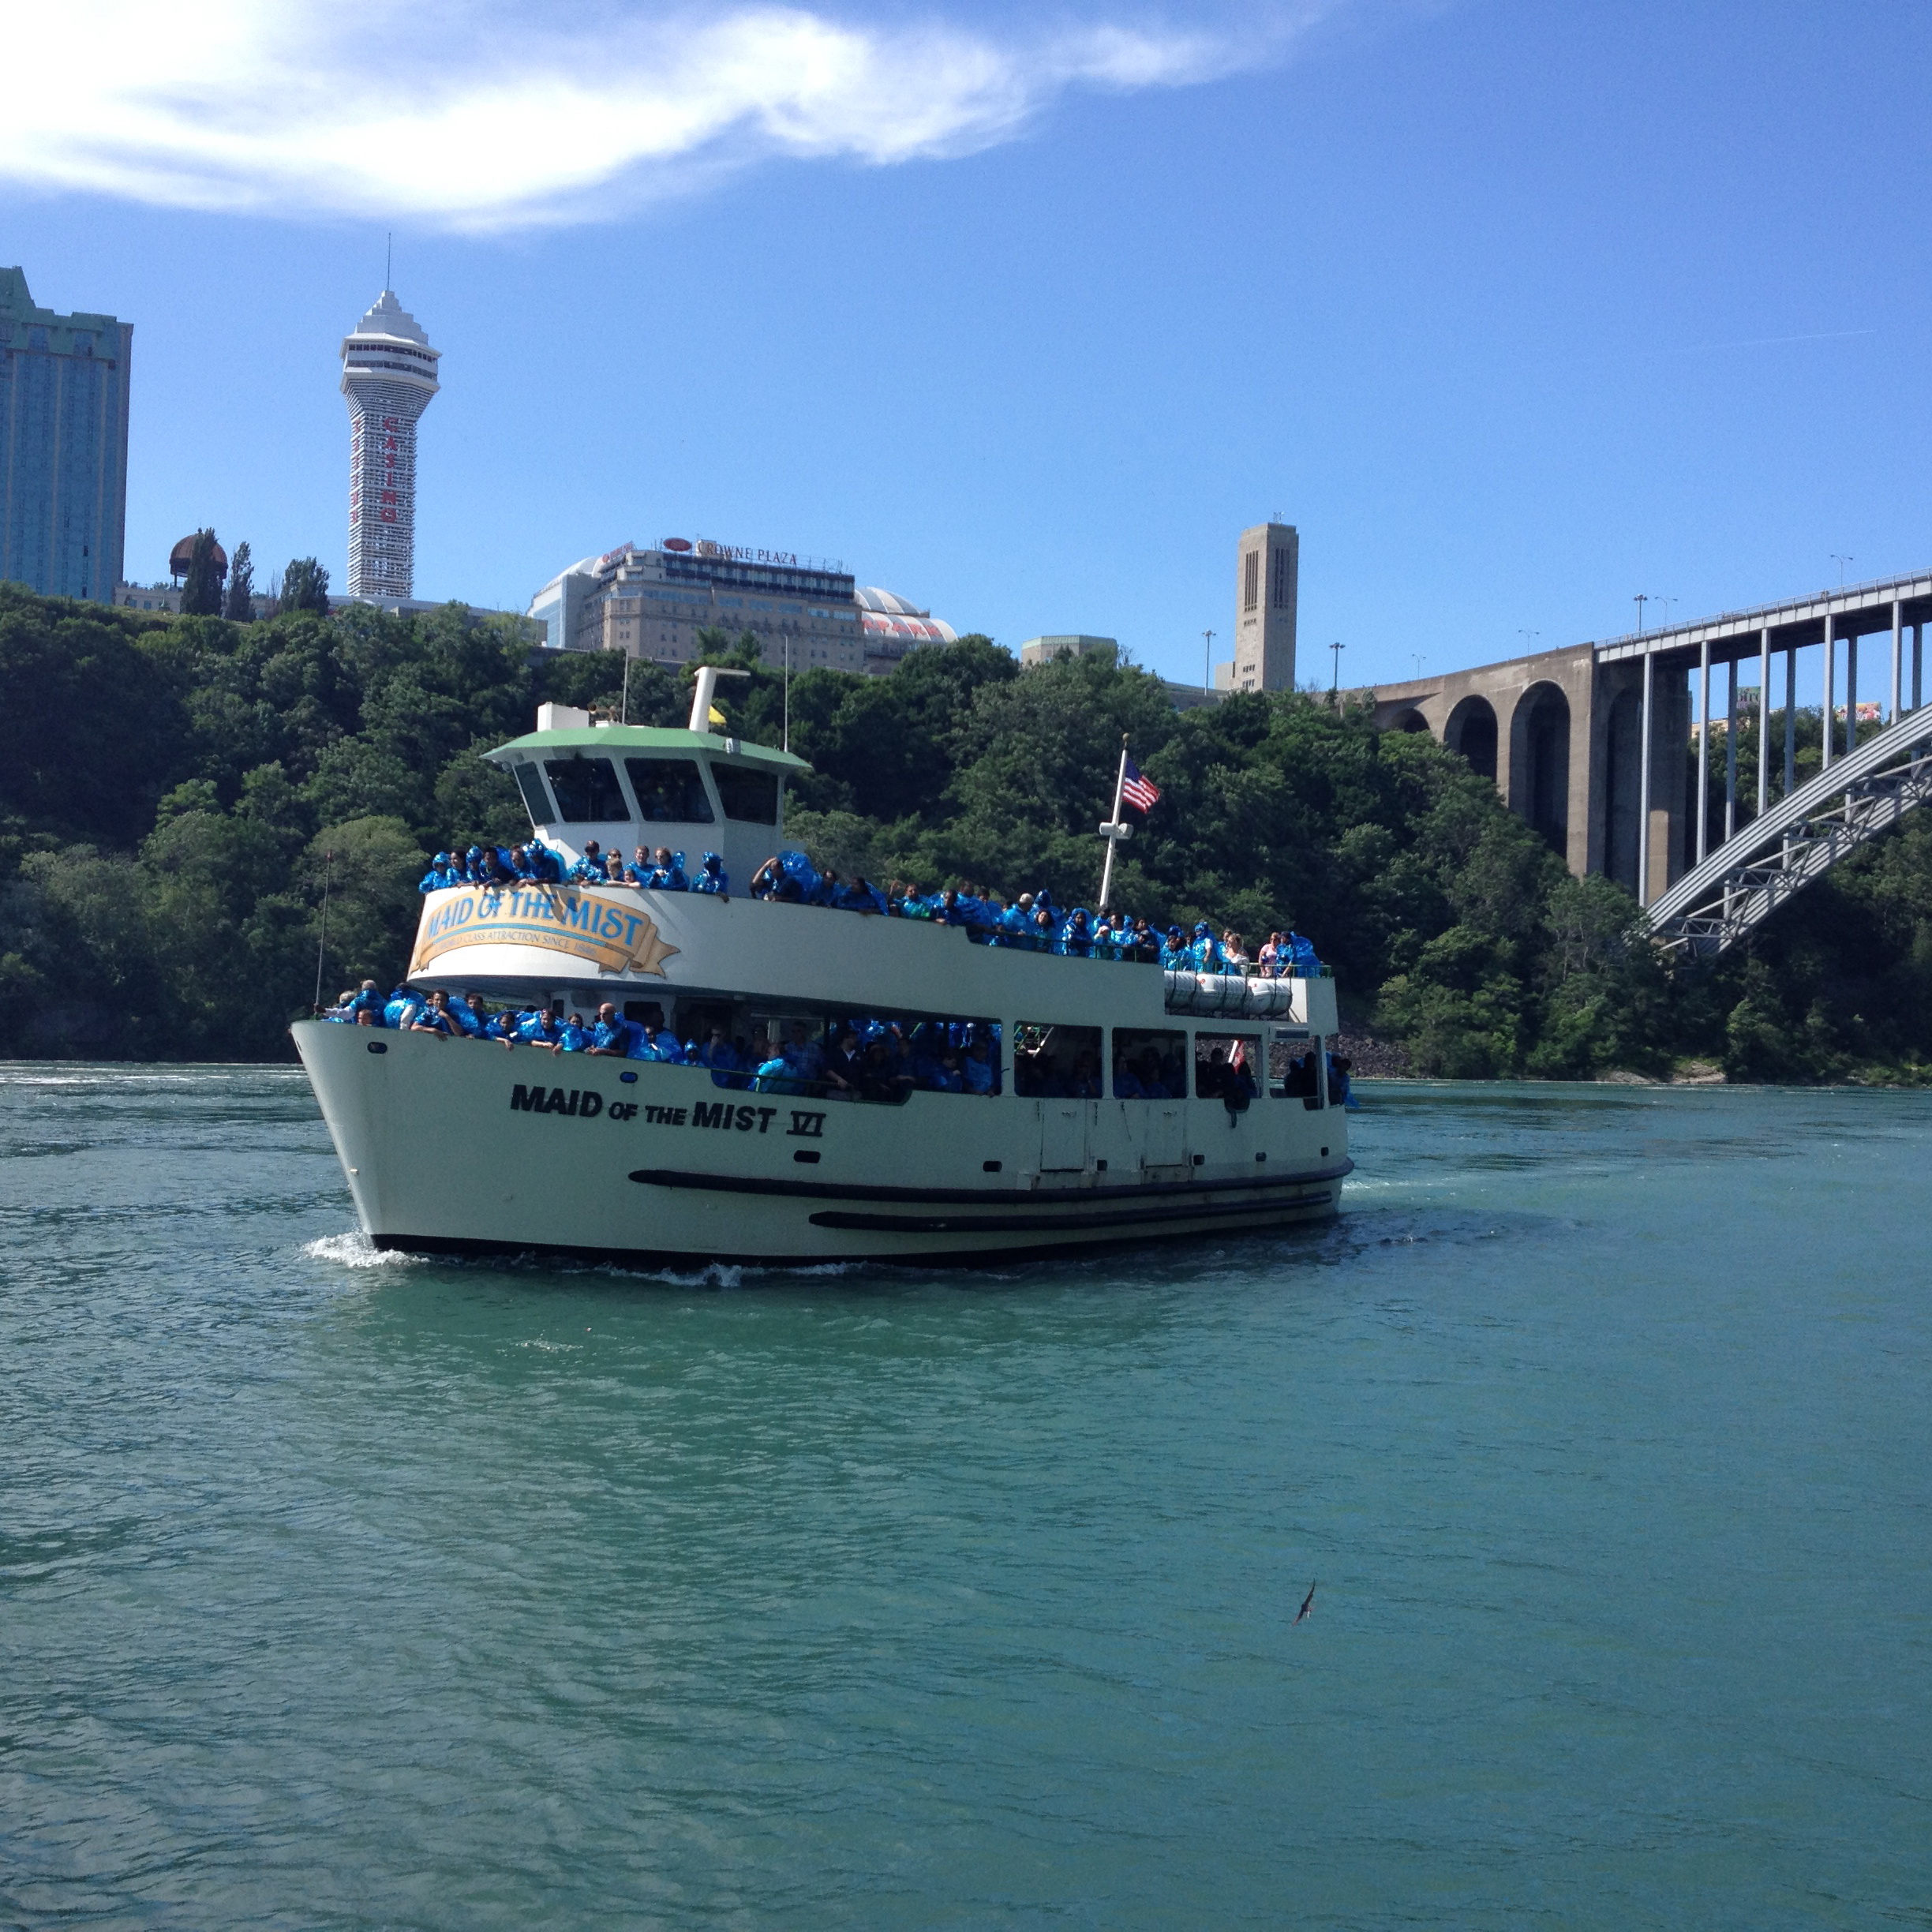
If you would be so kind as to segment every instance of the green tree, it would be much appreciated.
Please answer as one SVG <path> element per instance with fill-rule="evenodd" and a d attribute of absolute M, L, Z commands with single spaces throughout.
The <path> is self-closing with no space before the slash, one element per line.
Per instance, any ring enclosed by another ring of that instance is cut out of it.
<path fill-rule="evenodd" d="M 245 540 L 238 544 L 230 563 L 226 596 L 222 613 L 229 621 L 246 623 L 254 620 L 252 555 L 249 543 Z"/>
<path fill-rule="evenodd" d="M 330 608 L 328 595 L 329 573 L 313 557 L 292 560 L 284 571 L 280 602 L 283 612 L 312 612 L 326 615 Z"/>
<path fill-rule="evenodd" d="M 183 616 L 219 616 L 221 612 L 223 567 L 216 558 L 216 538 L 212 528 L 198 530 L 193 537 L 187 571 L 183 581 L 181 609 Z"/>

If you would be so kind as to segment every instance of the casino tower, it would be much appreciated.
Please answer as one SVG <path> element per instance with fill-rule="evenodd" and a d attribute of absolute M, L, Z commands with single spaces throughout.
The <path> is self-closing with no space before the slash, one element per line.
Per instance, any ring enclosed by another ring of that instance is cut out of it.
<path fill-rule="evenodd" d="M 425 333 L 387 288 L 342 344 L 341 390 L 348 400 L 352 432 L 348 596 L 376 600 L 409 599 L 413 594 L 417 421 L 439 389 L 436 366 L 441 353 L 429 346 Z"/>

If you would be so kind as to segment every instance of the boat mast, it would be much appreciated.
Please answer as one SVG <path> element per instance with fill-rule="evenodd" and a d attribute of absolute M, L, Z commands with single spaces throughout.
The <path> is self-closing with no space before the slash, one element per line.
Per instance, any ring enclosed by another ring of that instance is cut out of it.
<path fill-rule="evenodd" d="M 1123 734 L 1115 792 L 1110 820 L 1099 827 L 1100 833 L 1107 843 L 1096 912 L 1104 913 L 1108 908 L 1112 872 L 1118 841 L 1131 834 L 1131 828 L 1120 821 L 1127 756 L 1127 735 Z"/>

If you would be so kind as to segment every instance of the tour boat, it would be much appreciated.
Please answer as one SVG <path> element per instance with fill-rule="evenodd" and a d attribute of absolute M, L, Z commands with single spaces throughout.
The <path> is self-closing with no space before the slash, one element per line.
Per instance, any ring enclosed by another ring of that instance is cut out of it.
<path fill-rule="evenodd" d="M 426 893 L 408 976 L 411 986 L 591 1016 L 607 1000 L 634 1020 L 657 1013 L 680 1039 L 704 1039 L 713 1026 L 762 1054 L 801 1020 L 814 1037 L 834 1023 L 976 1031 L 993 1043 L 996 1092 L 912 1091 L 891 1099 L 848 1099 L 823 1086 L 680 1065 L 314 1020 L 293 1028 L 365 1234 L 378 1249 L 435 1254 L 525 1253 L 653 1267 L 1019 1259 L 1168 1238 L 1222 1238 L 1333 1215 L 1350 1163 L 1345 1112 L 1327 1072 L 1336 1016 L 1333 980 L 1317 970 L 1282 979 L 1168 971 L 1159 964 L 1024 950 L 964 927 L 750 897 L 743 887 L 784 843 L 784 788 L 803 760 L 711 729 L 713 674 L 703 668 L 689 729 L 629 727 L 546 705 L 534 731 L 485 754 L 512 776 L 545 843 L 575 862 L 587 846 L 650 845 L 724 856 L 728 895 L 578 884 L 453 887 Z M 1117 1098 L 1118 1067 L 1141 1070 L 1167 1098 Z"/>

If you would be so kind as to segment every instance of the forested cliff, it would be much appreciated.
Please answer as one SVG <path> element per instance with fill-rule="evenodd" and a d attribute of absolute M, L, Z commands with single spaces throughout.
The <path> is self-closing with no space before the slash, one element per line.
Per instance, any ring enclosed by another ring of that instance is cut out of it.
<path fill-rule="evenodd" d="M 1027 671 L 983 638 L 917 652 L 882 680 L 815 669 L 792 680 L 791 744 L 815 769 L 795 791 L 791 839 L 847 871 L 1017 891 L 1044 883 L 1065 904 L 1091 904 L 1121 733 L 1163 796 L 1117 874 L 1116 902 L 1159 923 L 1204 917 L 1258 938 L 1292 923 L 1332 962 L 1350 1020 L 1405 1047 L 1418 1073 L 1587 1078 L 1616 1069 L 1656 1074 L 1698 1055 L 1747 1080 L 1916 1079 L 1932 1058 L 1932 825 L 1914 818 L 1792 902 L 1751 945 L 1711 968 L 1668 972 L 1644 944 L 1625 944 L 1634 905 L 1604 880 L 1577 881 L 1463 762 L 1426 736 L 1376 732 L 1361 713 L 1301 695 L 1248 695 L 1178 714 L 1148 674 L 1091 656 Z M 450 841 L 526 828 L 513 787 L 477 753 L 530 728 L 540 701 L 617 706 L 621 659 L 572 653 L 534 668 L 513 624 L 473 622 L 457 607 L 407 620 L 361 608 L 240 626 L 212 616 L 162 620 L 0 587 L 0 1054 L 177 1059 L 288 1058 L 287 1023 L 314 998 L 325 875 L 329 902 L 323 994 L 368 974 L 388 984 L 406 963 L 427 854 Z M 738 734 L 775 744 L 784 727 L 782 680 L 762 665 L 721 698 Z M 635 664 L 625 699 L 632 722 L 682 723 L 688 683 Z M 717 638 L 712 661 L 756 665 L 754 650 Z"/>

